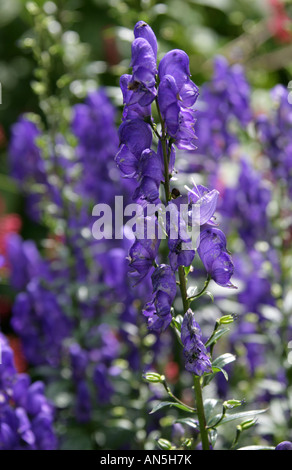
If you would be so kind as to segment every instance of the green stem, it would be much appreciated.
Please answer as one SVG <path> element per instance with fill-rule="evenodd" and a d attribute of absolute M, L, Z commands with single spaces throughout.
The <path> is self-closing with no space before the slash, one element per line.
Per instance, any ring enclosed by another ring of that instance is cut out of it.
<path fill-rule="evenodd" d="M 184 268 L 183 266 L 179 266 L 178 270 L 179 276 L 179 282 L 181 294 L 183 305 L 184 313 L 188 310 L 189 306 L 189 301 L 187 297 L 186 282 L 186 280 Z"/>
<path fill-rule="evenodd" d="M 162 383 L 166 391 L 171 398 L 179 404 L 187 408 L 192 412 L 196 412 L 196 409 L 193 408 L 184 403 L 175 396 L 171 391 L 166 381 L 164 380 Z"/>
<path fill-rule="evenodd" d="M 210 450 L 210 448 L 208 436 L 208 431 L 206 425 L 206 421 L 205 417 L 203 401 L 201 385 L 199 376 L 194 376 L 194 385 L 196 400 L 198 417 L 201 436 L 202 446 L 203 450 Z"/>
<path fill-rule="evenodd" d="M 188 298 L 189 301 L 192 301 L 202 296 L 206 291 L 210 282 L 211 278 L 208 274 L 207 280 L 205 282 L 203 289 L 197 294 L 193 296 Z"/>
<path fill-rule="evenodd" d="M 167 205 L 170 199 L 170 194 L 169 173 L 169 165 L 168 158 L 167 141 L 165 128 L 165 124 L 161 114 L 158 102 L 158 100 L 156 97 L 156 105 L 159 118 L 161 125 L 161 136 L 160 138 L 162 146 L 164 165 L 164 176 L 165 180 L 164 184 L 165 194 L 166 203 Z"/>

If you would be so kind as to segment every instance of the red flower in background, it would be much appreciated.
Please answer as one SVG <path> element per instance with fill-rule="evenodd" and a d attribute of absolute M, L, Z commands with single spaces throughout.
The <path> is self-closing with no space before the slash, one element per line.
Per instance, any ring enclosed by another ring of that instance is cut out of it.
<path fill-rule="evenodd" d="M 7 338 L 10 346 L 13 351 L 14 355 L 14 364 L 16 369 L 18 373 L 23 373 L 27 371 L 28 366 L 22 350 L 21 341 L 19 338 L 11 335 L 6 335 Z"/>
<path fill-rule="evenodd" d="M 13 233 L 19 233 L 21 226 L 21 220 L 18 214 L 5 214 L 5 205 L 4 201 L 0 197 L 0 261 L 1 259 L 0 268 L 0 277 L 7 277 L 9 269 L 6 259 L 7 242 L 10 234 Z M 2 320 L 9 315 L 11 307 L 11 303 L 10 299 L 2 295 L 0 297 L 0 320 Z"/>
<path fill-rule="evenodd" d="M 278 40 L 283 43 L 288 43 L 292 41 L 292 18 L 289 17 L 285 9 L 285 4 L 280 0 L 269 0 L 271 11 L 271 16 L 269 22 L 269 28 L 273 36 Z"/>

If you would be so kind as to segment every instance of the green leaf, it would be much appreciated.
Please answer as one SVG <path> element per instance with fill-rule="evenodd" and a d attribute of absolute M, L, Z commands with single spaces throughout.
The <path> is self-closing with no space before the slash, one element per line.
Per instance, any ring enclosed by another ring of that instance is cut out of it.
<path fill-rule="evenodd" d="M 226 353 L 218 357 L 213 361 L 212 366 L 212 367 L 216 368 L 221 369 L 228 364 L 236 360 L 236 356 L 233 356 L 235 355 L 228 353 Z"/>
<path fill-rule="evenodd" d="M 184 418 L 182 419 L 178 419 L 175 421 L 176 423 L 185 424 L 195 429 L 197 429 L 199 428 L 199 424 L 198 421 L 193 418 Z"/>
<path fill-rule="evenodd" d="M 217 411 L 222 410 L 222 401 L 217 399 L 213 399 L 211 398 L 209 399 L 204 400 L 204 408 L 206 420 L 207 422 L 211 420 L 215 413 L 217 417 Z"/>
<path fill-rule="evenodd" d="M 267 411 L 268 410 L 264 409 L 262 410 L 252 410 L 240 412 L 232 413 L 227 413 L 220 423 L 217 425 L 220 426 L 229 422 L 239 419 L 251 417 L 261 414 Z M 210 422 L 206 423 L 210 426 L 214 425 L 218 421 L 221 416 L 220 414 L 217 415 L 211 418 Z"/>
<path fill-rule="evenodd" d="M 208 347 L 213 344 L 217 342 L 220 337 L 221 337 L 229 331 L 231 330 L 228 328 L 221 328 L 217 330 L 216 331 L 209 339 L 206 343 L 206 347 Z"/>
<path fill-rule="evenodd" d="M 205 376 L 204 379 L 204 386 L 208 385 L 218 372 L 222 372 L 226 380 L 228 380 L 228 376 L 227 372 L 223 369 L 224 366 L 236 360 L 235 356 L 229 353 L 227 353 L 220 356 L 213 361 L 212 366 L 213 373 Z"/>
<path fill-rule="evenodd" d="M 184 411 L 191 412 L 191 410 L 185 406 L 181 404 L 174 402 L 164 401 L 166 402 L 161 402 L 156 405 L 150 412 L 149 414 L 152 414 L 164 407 L 168 406 L 171 407 L 175 407 L 180 409 Z"/>

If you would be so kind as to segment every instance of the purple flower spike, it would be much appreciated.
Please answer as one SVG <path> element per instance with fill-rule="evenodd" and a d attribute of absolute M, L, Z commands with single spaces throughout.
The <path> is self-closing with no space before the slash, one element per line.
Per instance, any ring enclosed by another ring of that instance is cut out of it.
<path fill-rule="evenodd" d="M 198 324 L 195 320 L 195 316 L 191 309 L 190 309 L 185 313 L 181 329 L 181 338 L 183 345 L 183 353 L 185 361 L 185 366 L 188 371 L 198 376 L 201 376 L 205 373 L 212 373 L 212 365 L 209 358 L 206 348 L 202 340 L 202 335 L 201 330 Z"/>

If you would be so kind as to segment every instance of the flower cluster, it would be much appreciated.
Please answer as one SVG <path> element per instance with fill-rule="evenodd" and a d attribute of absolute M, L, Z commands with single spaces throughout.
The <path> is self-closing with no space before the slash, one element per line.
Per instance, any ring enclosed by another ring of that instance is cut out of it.
<path fill-rule="evenodd" d="M 267 213 L 267 208 L 271 198 L 271 192 L 269 187 L 263 180 L 261 173 L 251 166 L 247 160 L 242 158 L 239 164 L 239 176 L 236 186 L 225 188 L 220 209 L 221 213 L 227 218 L 231 218 L 237 222 L 239 232 L 241 237 L 245 242 L 247 246 L 253 246 L 255 241 L 261 239 L 263 240 L 267 238 L 269 231 L 269 227 Z"/>
<path fill-rule="evenodd" d="M 40 381 L 31 383 L 29 375 L 17 373 L 14 363 L 13 352 L 9 345 L 8 341 L 4 335 L 0 332 L 0 345 L 2 353 L 2 363 L 0 369 L 0 450 L 53 450 L 57 448 L 57 440 L 54 428 L 54 407 L 46 397 L 45 394 L 44 384 Z"/>
<path fill-rule="evenodd" d="M 185 267 L 191 266 L 197 251 L 207 271 L 208 279 L 213 278 L 217 284 L 226 287 L 234 287 L 230 281 L 235 269 L 230 255 L 227 251 L 225 234 L 215 226 L 214 216 L 219 194 L 218 190 L 210 190 L 203 185 L 193 186 L 185 197 L 176 188 L 171 192 L 170 184 L 175 167 L 175 148 L 189 152 L 196 150 L 195 119 L 194 107 L 199 94 L 198 88 L 191 80 L 188 55 L 183 51 L 176 49 L 168 52 L 162 58 L 156 71 L 157 43 L 153 31 L 146 23 L 138 22 L 134 29 L 135 38 L 132 47 L 132 75 L 123 75 L 120 80 L 124 104 L 121 124 L 119 128 L 120 147 L 115 160 L 123 176 L 135 182 L 132 199 L 141 205 L 141 219 L 152 204 L 148 218 L 144 218 L 144 230 L 150 218 L 155 229 L 151 237 L 144 232 L 142 238 L 136 231 L 136 238 L 129 251 L 129 273 L 134 285 L 138 285 L 151 277 L 152 287 L 152 297 L 145 305 L 142 312 L 147 321 L 148 328 L 157 333 L 163 333 L 172 322 L 174 311 L 173 306 L 177 289 L 176 273 L 179 272 L 179 286 L 183 290 L 182 282 L 185 278 Z M 194 319 L 190 309 L 184 315 L 181 333 L 187 370 L 199 376 L 213 369 L 201 336 L 201 331 Z M 241 76 L 235 69 L 230 73 L 225 65 L 218 63 L 217 81 L 227 77 L 232 86 L 228 98 L 229 105 L 236 117 L 246 122 L 250 117 L 242 115 L 242 108 L 247 106 L 247 89 L 243 90 L 239 98 L 235 100 L 235 88 L 240 82 Z M 161 228 L 167 238 L 167 255 L 161 259 L 159 230 Z M 160 211 L 162 197 L 159 192 L 162 185 L 165 190 L 166 214 Z M 160 123 L 154 123 L 151 104 L 155 102 Z M 200 233 L 197 243 L 192 241 L 194 228 Z M 185 297 L 184 306 L 189 302 Z M 241 104 L 240 112 L 236 107 Z M 151 147 L 156 144 L 155 152 Z"/>
<path fill-rule="evenodd" d="M 238 123 L 243 130 L 250 121 L 252 116 L 250 105 L 250 87 L 247 81 L 242 67 L 237 64 L 230 66 L 224 57 L 218 55 L 214 62 L 214 73 L 211 81 L 202 86 L 201 97 L 199 101 L 200 107 L 197 113 L 198 117 L 197 127 L 198 145 L 198 154 L 207 157 L 212 160 L 218 161 L 220 157 L 231 154 L 233 147 L 238 144 L 238 139 L 237 135 L 231 127 L 232 122 Z"/>
<path fill-rule="evenodd" d="M 262 144 L 264 153 L 268 156 L 270 162 L 272 173 L 276 181 L 279 181 L 287 186 L 291 198 L 292 194 L 292 181 L 291 177 L 292 161 L 292 145 L 291 141 L 292 131 L 292 106 L 289 100 L 289 91 L 283 85 L 278 85 L 272 89 L 271 94 L 273 105 L 273 112 L 269 117 L 267 114 L 261 113 L 257 116 L 256 123 L 259 139 Z"/>

